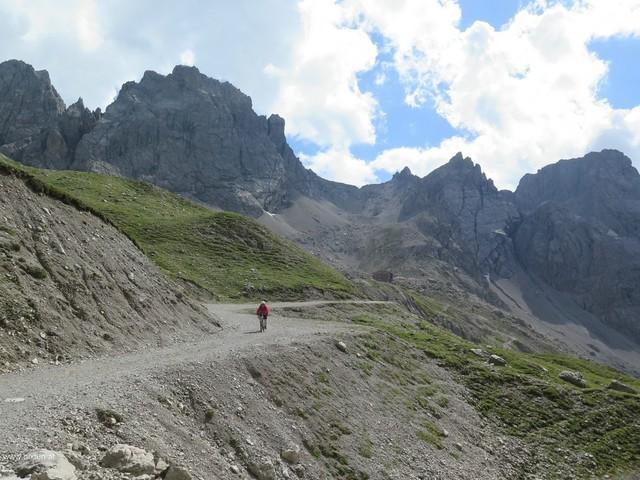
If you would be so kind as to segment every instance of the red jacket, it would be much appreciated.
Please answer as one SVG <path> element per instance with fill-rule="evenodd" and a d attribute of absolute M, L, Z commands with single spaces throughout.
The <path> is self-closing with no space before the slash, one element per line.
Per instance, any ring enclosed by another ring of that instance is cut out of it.
<path fill-rule="evenodd" d="M 269 312 L 269 309 L 267 305 L 265 304 L 260 304 L 256 312 L 257 315 L 261 315 L 268 316 Z"/>

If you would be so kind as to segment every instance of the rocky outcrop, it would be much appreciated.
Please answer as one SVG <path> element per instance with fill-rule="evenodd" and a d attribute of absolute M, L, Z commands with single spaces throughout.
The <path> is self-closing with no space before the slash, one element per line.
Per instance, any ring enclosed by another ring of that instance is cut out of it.
<path fill-rule="evenodd" d="M 148 70 L 139 83 L 131 82 L 124 84 L 117 98 L 107 109 L 92 131 L 80 140 L 72 168 L 117 174 L 150 182 L 172 191 L 224 209 L 259 215 L 265 210 L 279 209 L 287 201 L 286 170 L 280 151 L 285 148 L 284 133 L 284 121 L 278 117 L 265 118 L 254 113 L 250 98 L 228 83 L 208 78 L 193 67 L 178 66 L 167 77 Z"/>
<path fill-rule="evenodd" d="M 587 385 L 586 381 L 583 376 L 580 372 L 566 370 L 559 373 L 559 378 L 569 383 L 584 389 Z"/>
<path fill-rule="evenodd" d="M 519 217 L 518 211 L 510 200 L 504 193 L 497 190 L 491 180 L 487 179 L 480 166 L 458 153 L 446 164 L 425 177 L 415 184 L 403 202 L 399 215 L 400 220 L 414 219 L 421 230 L 435 237 L 442 246 L 444 256 L 462 266 L 470 272 L 477 274 L 495 273 L 509 277 L 512 268 L 511 241 L 506 232 Z"/>
<path fill-rule="evenodd" d="M 544 168 L 534 175 L 525 175 L 514 195 L 523 213 L 523 219 L 514 235 L 515 251 L 518 259 L 525 269 L 556 289 L 572 296 L 582 308 L 597 315 L 608 324 L 640 341 L 640 323 L 636 320 L 640 315 L 640 176 L 629 159 L 619 152 L 607 150 L 597 153 L 592 153 L 581 159 L 564 160 Z"/>
<path fill-rule="evenodd" d="M 58 169 L 69 168 L 72 162 L 77 144 L 82 136 L 91 131 L 100 115 L 100 111 L 92 112 L 85 108 L 81 98 L 68 109 L 51 83 L 49 75 L 46 71 L 36 71 L 29 65 L 16 60 L 0 63 L 0 152 L 29 165 Z"/>

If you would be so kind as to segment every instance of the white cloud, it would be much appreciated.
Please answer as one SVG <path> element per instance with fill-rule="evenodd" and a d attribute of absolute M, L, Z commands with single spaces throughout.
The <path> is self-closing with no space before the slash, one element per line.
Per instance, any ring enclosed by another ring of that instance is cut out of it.
<path fill-rule="evenodd" d="M 424 107 L 426 99 L 433 98 L 438 112 L 453 126 L 471 134 L 467 138 L 452 136 L 433 148 L 396 149 L 382 153 L 374 162 L 375 167 L 395 171 L 408 164 L 419 173 L 431 169 L 436 158 L 443 162 L 459 150 L 481 164 L 499 186 L 513 187 L 521 175 L 560 158 L 581 155 L 595 147 L 626 147 L 629 154 L 638 151 L 637 111 L 614 110 L 605 99 L 598 99 L 598 86 L 607 72 L 607 64 L 589 51 L 588 45 L 592 38 L 640 34 L 640 2 L 629 0 L 614 2 L 602 0 L 580 1 L 569 7 L 561 3 L 538 1 L 523 9 L 499 32 L 485 22 L 476 22 L 464 31 L 459 30 L 460 9 L 453 0 L 406 0 L 402 2 L 353 0 L 351 4 L 365 16 L 367 28 L 381 33 L 394 47 L 394 65 L 406 89 L 406 104 L 416 108 Z"/>
<path fill-rule="evenodd" d="M 288 67 L 269 65 L 266 72 L 279 81 L 279 91 L 272 108 L 287 119 L 287 129 L 289 134 L 302 137 L 324 147 L 342 151 L 356 143 L 374 143 L 376 138 L 374 125 L 377 103 L 371 93 L 361 91 L 358 85 L 357 74 L 372 68 L 375 64 L 378 49 L 364 30 L 356 28 L 354 13 L 343 5 L 330 0 L 302 0 L 298 5 L 302 24 L 301 35 L 296 41 L 292 61 Z"/>
<path fill-rule="evenodd" d="M 229 81 L 253 97 L 255 108 L 262 113 L 269 113 L 279 82 L 262 71 L 269 62 L 288 69 L 292 56 L 291 45 L 295 44 L 300 28 L 299 14 L 294 0 L 239 0 L 228 2 L 224 0 L 168 2 L 158 2 L 154 0 L 69 0 L 54 2 L 47 0 L 0 0 L 0 17 L 4 23 L 0 31 L 0 61 L 12 58 L 24 60 L 38 69 L 48 69 L 54 84 L 67 103 L 73 102 L 81 95 L 89 107 L 104 106 L 111 101 L 124 82 L 139 79 L 145 70 L 154 70 L 164 74 L 169 73 L 176 63 L 194 63 L 205 74 Z"/>
<path fill-rule="evenodd" d="M 375 182 L 376 178 L 372 165 L 364 161 L 353 156 L 348 149 L 339 150 L 337 149 L 329 149 L 313 155 L 300 154 L 300 158 L 304 165 L 312 170 L 324 178 L 354 185 L 359 186 Z"/>
<path fill-rule="evenodd" d="M 190 49 L 188 49 L 183 51 L 180 55 L 180 60 L 181 64 L 189 66 L 193 66 L 195 62 L 195 56 L 194 52 Z"/>

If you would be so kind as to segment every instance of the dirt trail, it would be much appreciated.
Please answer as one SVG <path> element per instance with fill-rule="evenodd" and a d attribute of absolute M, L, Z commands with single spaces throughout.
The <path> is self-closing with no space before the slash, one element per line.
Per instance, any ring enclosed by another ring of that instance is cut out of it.
<path fill-rule="evenodd" d="M 354 329 L 352 325 L 315 320 L 280 317 L 277 313 L 278 308 L 290 306 L 295 307 L 317 305 L 330 302 L 315 301 L 272 304 L 275 314 L 270 316 L 267 332 L 257 333 L 258 324 L 254 313 L 255 305 L 229 304 L 211 304 L 207 307 L 220 321 L 222 328 L 218 333 L 210 335 L 198 342 L 151 349 L 135 353 L 94 359 L 75 364 L 59 366 L 52 365 L 26 371 L 0 375 L 0 431 L 11 432 L 17 436 L 21 431 L 39 427 L 43 416 L 49 415 L 60 405 L 77 408 L 94 405 L 110 396 L 118 396 L 128 388 L 134 388 L 140 377 L 152 374 L 157 374 L 166 368 L 182 364 L 216 362 L 235 354 L 255 347 L 276 346 L 309 342 L 319 337 Z M 11 435 L 0 435 L 0 451 L 9 445 L 4 443 L 11 440 Z"/>

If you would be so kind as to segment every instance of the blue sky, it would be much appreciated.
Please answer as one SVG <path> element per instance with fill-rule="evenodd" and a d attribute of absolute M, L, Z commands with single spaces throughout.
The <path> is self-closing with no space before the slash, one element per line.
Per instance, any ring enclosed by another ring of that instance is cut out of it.
<path fill-rule="evenodd" d="M 640 154 L 640 0 L 535 0 L 535 4 L 520 0 L 241 0 L 185 0 L 179 4 L 149 0 L 69 0 L 65 2 L 0 0 L 3 27 L 0 31 L 0 59 L 18 58 L 47 71 L 68 105 L 81 95 L 89 107 L 107 106 L 125 81 L 140 79 L 146 69 L 168 74 L 177 63 L 195 65 L 206 75 L 231 82 L 252 97 L 255 110 L 261 114 L 280 113 L 286 120 L 287 139 L 305 164 L 326 178 L 359 185 L 384 181 L 406 165 L 419 175 L 427 174 L 459 151 L 478 162 L 499 187 L 514 188 L 522 175 L 562 158 L 579 156 L 593 149 L 620 148 L 636 162 Z"/>
<path fill-rule="evenodd" d="M 628 36 L 617 36 L 609 39 L 593 41 L 589 46 L 590 50 L 609 63 L 609 70 L 600 87 L 599 93 L 600 97 L 605 98 L 616 108 L 632 108 L 640 103 L 640 39 Z"/>
<path fill-rule="evenodd" d="M 372 162 L 386 150 L 407 147 L 426 149 L 436 146 L 447 138 L 458 136 L 471 140 L 475 138 L 475 133 L 464 128 L 456 128 L 436 110 L 434 100 L 428 97 L 420 107 L 410 106 L 405 102 L 406 86 L 393 67 L 393 51 L 387 39 L 376 31 L 369 33 L 378 50 L 375 67 L 357 75 L 359 88 L 365 92 L 372 92 L 379 108 L 379 115 L 374 121 L 376 128 L 376 143 L 353 143 L 349 152 L 355 157 L 366 162 Z M 600 80 L 594 93 L 596 99 L 605 99 L 614 109 L 631 109 L 640 104 L 640 61 L 640 39 L 632 35 L 618 35 L 592 40 L 588 44 L 588 50 L 606 63 L 608 71 Z M 497 31 L 507 26 L 516 13 L 527 7 L 528 2 L 520 0 L 493 0 L 481 2 L 473 0 L 463 0 L 458 2 L 461 12 L 458 27 L 461 31 L 468 30 L 476 21 L 485 22 Z M 322 147 L 306 139 L 292 136 L 290 142 L 295 151 L 305 154 L 311 158 L 322 151 Z M 383 169 L 375 171 L 376 181 L 387 181 L 394 172 Z M 549 155 L 548 162 L 559 160 Z M 509 187 L 516 185 L 512 178 Z M 562 3 L 571 7 L 571 1 Z M 398 170 L 404 165 L 397 164 Z M 618 145 L 605 145 L 614 148 Z M 576 150 L 576 155 L 583 153 Z M 447 160 L 445 155 L 440 160 Z"/>

